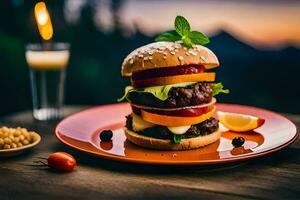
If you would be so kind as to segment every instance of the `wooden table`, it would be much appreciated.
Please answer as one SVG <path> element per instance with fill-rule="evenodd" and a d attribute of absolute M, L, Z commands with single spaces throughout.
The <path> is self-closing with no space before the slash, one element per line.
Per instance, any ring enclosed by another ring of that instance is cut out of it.
<path fill-rule="evenodd" d="M 60 143 L 56 138 L 54 134 L 55 123 L 35 122 L 31 116 L 31 112 L 27 111 L 0 118 L 0 125 L 13 126 L 21 126 L 39 132 L 42 136 L 42 142 L 34 150 L 16 157 L 6 158 L 0 158 L 0 199 L 63 199 L 108 199 L 231 199 L 300 199 L 300 138 L 289 147 L 272 155 L 245 162 L 219 166 L 172 166 L 161 166 L 129 164 L 95 158 L 72 149 Z M 47 157 L 50 153 L 57 151 L 66 151 L 77 157 L 78 165 L 75 171 L 71 173 L 57 173 L 44 168 L 30 166 L 39 157 Z M 287 115 L 299 128 L 300 122 L 300 115 Z M 66 110 L 68 114 L 81 110 L 85 107 L 68 107 Z"/>

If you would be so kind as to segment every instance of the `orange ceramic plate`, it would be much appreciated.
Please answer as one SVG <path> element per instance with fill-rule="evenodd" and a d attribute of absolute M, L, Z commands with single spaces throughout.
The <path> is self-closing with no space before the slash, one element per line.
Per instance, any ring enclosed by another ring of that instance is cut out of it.
<path fill-rule="evenodd" d="M 265 124 L 254 131 L 243 133 L 228 132 L 225 128 L 221 127 L 222 133 L 221 139 L 212 144 L 200 149 L 184 151 L 161 151 L 141 148 L 127 141 L 123 131 L 123 127 L 125 123 L 125 116 L 132 112 L 129 103 L 122 103 L 95 107 L 73 115 L 65 119 L 58 124 L 56 128 L 56 135 L 60 141 L 69 146 L 87 153 L 104 158 L 127 162 L 156 164 L 175 165 L 192 165 L 217 164 L 245 160 L 265 155 L 279 150 L 287 146 L 296 140 L 298 136 L 296 126 L 290 121 L 284 117 L 273 112 L 252 107 L 238 105 L 224 104 L 217 104 L 217 110 L 228 112 L 234 112 L 244 114 L 254 115 L 265 120 Z M 109 129 L 113 131 L 113 135 L 112 142 L 100 142 L 99 135 L 101 130 Z M 240 148 L 233 148 L 230 141 L 237 136 L 241 136 L 245 138 L 245 144 Z"/>

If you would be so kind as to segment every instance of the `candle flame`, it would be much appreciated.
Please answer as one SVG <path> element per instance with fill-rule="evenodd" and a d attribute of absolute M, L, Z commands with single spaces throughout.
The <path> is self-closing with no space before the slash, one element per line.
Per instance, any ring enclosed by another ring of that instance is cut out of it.
<path fill-rule="evenodd" d="M 44 40 L 49 40 L 52 38 L 53 34 L 53 29 L 50 16 L 45 3 L 43 2 L 39 2 L 37 3 L 36 4 L 34 10 L 35 17 L 38 27 L 39 32 L 41 36 Z"/>

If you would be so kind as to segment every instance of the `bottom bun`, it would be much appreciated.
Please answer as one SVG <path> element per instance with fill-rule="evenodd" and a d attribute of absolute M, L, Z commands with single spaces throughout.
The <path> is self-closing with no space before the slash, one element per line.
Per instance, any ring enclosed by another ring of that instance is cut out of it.
<path fill-rule="evenodd" d="M 144 136 L 136 133 L 126 128 L 124 128 L 127 139 L 131 142 L 139 146 L 141 146 L 147 148 L 162 150 L 186 150 L 199 148 L 207 145 L 213 143 L 219 139 L 222 133 L 218 130 L 208 135 L 195 137 L 193 138 L 182 139 L 180 143 L 176 144 L 172 142 L 169 140 L 164 139 L 160 139 Z"/>

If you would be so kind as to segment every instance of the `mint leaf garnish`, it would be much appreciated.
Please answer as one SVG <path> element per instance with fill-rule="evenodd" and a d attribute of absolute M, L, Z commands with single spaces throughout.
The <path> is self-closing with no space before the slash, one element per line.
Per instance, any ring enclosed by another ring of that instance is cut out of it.
<path fill-rule="evenodd" d="M 198 44 L 202 45 L 207 44 L 210 42 L 208 37 L 203 34 L 202 32 L 196 31 L 192 31 L 190 32 L 189 33 L 189 37 L 190 39 L 193 44 Z"/>
<path fill-rule="evenodd" d="M 209 39 L 206 35 L 201 32 L 197 31 L 191 31 L 191 28 L 189 22 L 182 16 L 176 16 L 174 24 L 175 30 L 162 33 L 162 34 L 157 37 L 156 37 L 155 41 L 169 41 L 173 42 L 181 40 L 183 45 L 189 48 L 194 44 L 204 45 L 208 43 L 209 43 Z"/>
<path fill-rule="evenodd" d="M 183 44 L 187 47 L 190 47 L 188 48 L 192 47 L 192 43 L 193 44 L 190 38 L 188 37 L 182 37 Z"/>
<path fill-rule="evenodd" d="M 165 32 L 158 36 L 158 37 L 154 40 L 158 42 L 159 41 L 170 41 L 174 42 L 179 40 L 182 38 L 174 31 L 167 31 L 169 32 Z"/>
<path fill-rule="evenodd" d="M 174 24 L 175 27 L 175 31 L 181 36 L 187 36 L 189 33 L 191 28 L 189 22 L 182 16 L 176 16 Z"/>

